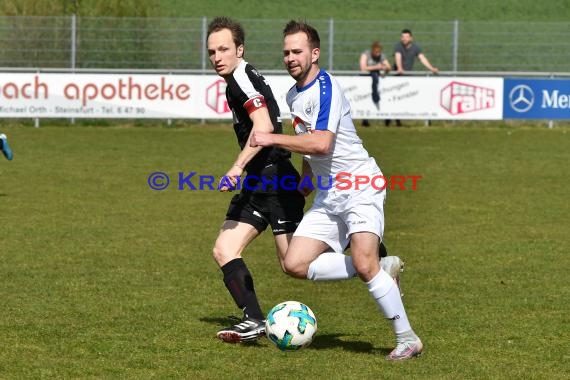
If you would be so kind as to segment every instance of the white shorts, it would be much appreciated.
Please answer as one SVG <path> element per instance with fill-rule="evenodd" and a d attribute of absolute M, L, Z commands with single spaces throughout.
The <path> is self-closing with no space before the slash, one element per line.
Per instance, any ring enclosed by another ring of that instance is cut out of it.
<path fill-rule="evenodd" d="M 371 190 L 355 193 L 340 191 L 333 197 L 334 202 L 326 204 L 316 202 L 305 214 L 301 222 L 293 235 L 307 237 L 322 241 L 329 245 L 336 252 L 343 252 L 348 244 L 350 235 L 357 232 L 370 232 L 375 234 L 382 240 L 384 228 L 384 204 L 386 197 L 386 190 Z"/>

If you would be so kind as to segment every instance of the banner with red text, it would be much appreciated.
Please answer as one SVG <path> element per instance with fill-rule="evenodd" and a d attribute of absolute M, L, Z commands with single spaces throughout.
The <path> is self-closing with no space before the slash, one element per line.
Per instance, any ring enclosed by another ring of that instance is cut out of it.
<path fill-rule="evenodd" d="M 453 77 L 417 77 L 395 76 L 382 78 L 380 82 L 380 93 L 381 101 L 378 109 L 372 102 L 371 96 L 365 97 L 365 93 L 371 93 L 370 77 L 367 91 L 363 91 L 362 87 L 358 86 L 358 92 L 351 100 L 353 118 L 382 119 L 461 120 L 501 120 L 503 115 L 503 78 Z"/>
<path fill-rule="evenodd" d="M 225 81 L 216 75 L 156 74 L 99 74 L 77 73 L 0 73 L 0 118 L 121 118 L 232 119 L 225 96 Z M 380 84 L 381 101 L 378 108 L 371 100 L 371 77 L 354 75 L 356 76 L 336 76 L 351 103 L 353 118 L 382 119 L 485 119 L 490 120 L 502 118 L 503 78 L 400 77 L 390 76 L 381 79 Z M 286 93 L 295 82 L 287 75 L 267 75 L 266 79 L 270 83 L 284 118 L 291 118 L 285 100 Z"/>

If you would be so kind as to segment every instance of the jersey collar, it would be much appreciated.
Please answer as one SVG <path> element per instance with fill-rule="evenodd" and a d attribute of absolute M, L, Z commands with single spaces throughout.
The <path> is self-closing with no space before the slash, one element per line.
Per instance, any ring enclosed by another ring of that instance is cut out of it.
<path fill-rule="evenodd" d="M 297 87 L 296 85 L 296 88 L 298 92 L 302 92 L 306 90 L 312 86 L 319 78 L 321 76 L 325 74 L 325 70 L 321 68 L 317 75 L 311 82 L 306 85 L 302 87 Z"/>

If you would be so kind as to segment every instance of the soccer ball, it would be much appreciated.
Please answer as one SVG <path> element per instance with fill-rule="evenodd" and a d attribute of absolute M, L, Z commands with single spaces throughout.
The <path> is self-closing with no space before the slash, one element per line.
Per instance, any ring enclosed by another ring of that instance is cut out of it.
<path fill-rule="evenodd" d="M 280 350 L 287 351 L 296 350 L 308 346 L 312 341 L 317 329 L 317 322 L 314 313 L 309 307 L 302 303 L 295 301 L 287 301 L 279 304 L 272 308 L 269 312 L 266 319 L 266 335 Z"/>

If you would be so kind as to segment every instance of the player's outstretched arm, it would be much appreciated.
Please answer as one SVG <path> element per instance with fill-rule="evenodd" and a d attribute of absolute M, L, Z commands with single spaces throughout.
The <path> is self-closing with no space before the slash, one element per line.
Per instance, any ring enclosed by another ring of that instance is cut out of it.
<path fill-rule="evenodd" d="M 250 134 L 248 141 L 234 162 L 233 166 L 226 172 L 225 176 L 234 187 L 237 183 L 238 177 L 242 175 L 246 166 L 263 147 L 261 146 L 252 146 L 250 142 L 252 134 L 256 131 L 267 133 L 273 132 L 273 126 L 268 111 L 266 107 L 261 107 L 250 113 L 249 116 L 253 122 L 252 132 Z M 221 186 L 219 190 L 223 192 L 233 190 L 227 186 Z"/>
<path fill-rule="evenodd" d="M 324 155 L 329 154 L 332 148 L 335 134 L 329 131 L 322 131 L 316 130 L 310 133 L 299 135 L 288 135 L 274 134 L 252 131 L 252 134 L 250 138 L 250 144 L 255 147 L 262 146 L 277 146 L 295 153 L 303 154 Z"/>

